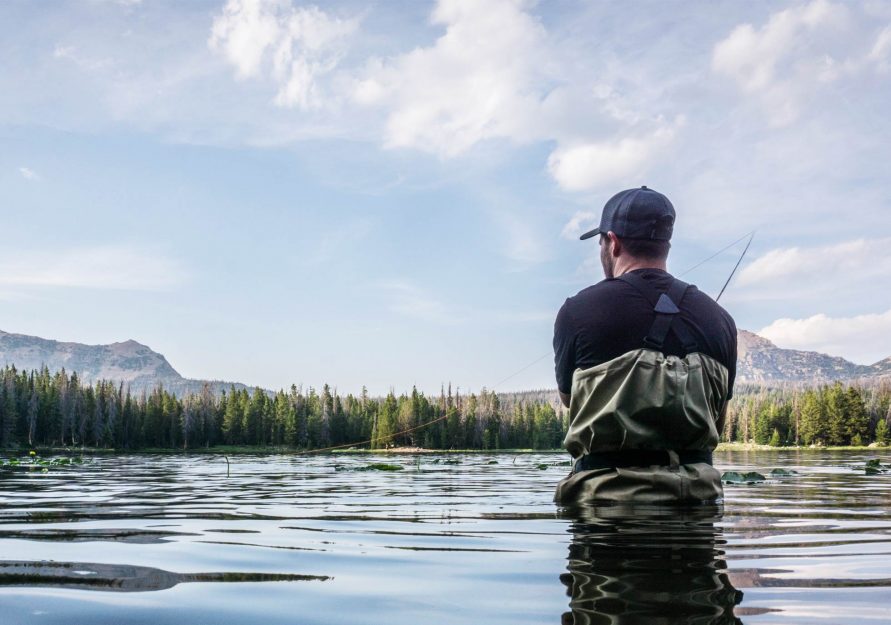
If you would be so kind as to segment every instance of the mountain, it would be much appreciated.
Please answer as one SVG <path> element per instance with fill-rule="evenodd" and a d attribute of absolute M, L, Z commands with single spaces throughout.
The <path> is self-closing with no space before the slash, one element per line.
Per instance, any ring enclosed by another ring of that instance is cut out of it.
<path fill-rule="evenodd" d="M 847 380 L 891 376 L 891 357 L 871 365 L 859 365 L 842 358 L 811 351 L 804 351 L 780 348 L 767 339 L 748 331 L 740 330 L 738 334 L 738 362 L 737 381 L 742 383 L 763 384 L 791 382 L 796 383 L 820 383 L 838 380 Z"/>
<path fill-rule="evenodd" d="M 45 365 L 53 372 L 63 368 L 69 372 L 76 372 L 83 381 L 111 380 L 123 383 L 136 393 L 161 385 L 170 392 L 179 395 L 198 393 L 207 385 L 217 394 L 233 385 L 238 389 L 247 388 L 245 384 L 183 378 L 170 364 L 164 356 L 133 340 L 105 345 L 87 345 L 79 343 L 58 341 L 0 331 L 0 365 L 14 365 L 21 370 L 39 369 Z M 821 383 L 837 380 L 876 379 L 891 375 L 891 357 L 871 365 L 859 365 L 841 358 L 815 352 L 779 348 L 770 341 L 752 332 L 740 330 L 738 337 L 738 361 L 737 382 L 747 384 Z M 503 394 L 506 402 L 528 400 L 531 396 L 554 391 L 528 391 L 524 393 Z"/>
<path fill-rule="evenodd" d="M 89 345 L 72 342 L 63 342 L 31 336 L 0 331 L 0 366 L 14 365 L 21 370 L 41 369 L 44 365 L 53 372 L 64 368 L 68 373 L 76 372 L 82 381 L 93 382 L 100 380 L 111 380 L 122 383 L 136 393 L 161 385 L 169 391 L 178 394 L 199 393 L 207 383 L 216 394 L 230 387 L 230 383 L 219 381 L 199 380 L 184 378 L 170 364 L 165 357 L 147 346 L 132 340 L 104 345 Z M 234 383 L 235 388 L 245 388 L 244 384 Z"/>

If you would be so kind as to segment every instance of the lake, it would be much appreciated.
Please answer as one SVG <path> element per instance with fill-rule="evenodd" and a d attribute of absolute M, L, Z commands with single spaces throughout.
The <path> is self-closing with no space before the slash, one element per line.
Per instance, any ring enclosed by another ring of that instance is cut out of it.
<path fill-rule="evenodd" d="M 726 485 L 724 505 L 680 509 L 597 507 L 564 512 L 552 504 L 553 486 L 568 471 L 563 454 L 231 456 L 228 478 L 226 459 L 213 455 L 102 455 L 79 465 L 35 469 L 0 469 L 0 620 L 4 624 L 201 624 L 358 623 L 394 625 L 421 623 L 888 623 L 891 617 L 891 473 L 868 476 L 862 468 L 869 457 L 891 464 L 889 451 L 859 452 L 800 451 L 719 452 L 714 460 L 722 470 L 761 471 L 782 468 L 795 473 L 756 484 Z M 360 470 L 372 463 L 401 464 L 402 471 Z"/>

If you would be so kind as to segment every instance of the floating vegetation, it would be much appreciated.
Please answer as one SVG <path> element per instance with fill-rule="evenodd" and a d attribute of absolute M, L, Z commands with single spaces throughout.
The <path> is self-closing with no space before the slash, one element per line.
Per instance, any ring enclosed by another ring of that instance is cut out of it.
<path fill-rule="evenodd" d="M 797 475 L 797 472 L 793 470 L 789 470 L 781 468 L 773 468 L 769 473 L 769 477 L 787 477 Z"/>
<path fill-rule="evenodd" d="M 491 460 L 485 463 L 488 465 L 496 465 L 499 463 L 495 460 Z"/>
<path fill-rule="evenodd" d="M 891 471 L 891 465 L 882 465 L 879 459 L 875 458 L 866 461 L 866 462 L 863 468 L 866 474 L 869 475 L 883 473 Z"/>
<path fill-rule="evenodd" d="M 21 458 L 14 457 L 7 459 L 0 459 L 0 468 L 7 468 L 14 469 L 19 468 L 36 469 L 41 468 L 44 472 L 48 472 L 48 467 L 58 467 L 84 464 L 84 459 L 81 457 L 70 457 L 66 456 L 50 458 L 43 458 L 37 455 L 36 451 L 30 451 L 27 457 Z"/>
<path fill-rule="evenodd" d="M 461 463 L 460 460 L 454 459 L 447 459 L 442 461 L 443 464 L 453 465 L 457 465 Z"/>
<path fill-rule="evenodd" d="M 724 472 L 721 478 L 722 482 L 730 484 L 751 484 L 765 481 L 766 477 L 759 473 L 753 471 L 742 473 L 734 471 Z"/>
<path fill-rule="evenodd" d="M 537 467 L 539 470 L 543 470 L 547 469 L 550 465 L 543 463 L 542 464 L 538 464 Z"/>
<path fill-rule="evenodd" d="M 388 471 L 399 471 L 404 469 L 404 467 L 400 465 L 389 464 L 379 463 L 371 464 L 357 470 L 361 470 Z"/>
<path fill-rule="evenodd" d="M 368 465 L 356 467 L 348 467 L 340 465 L 335 465 L 335 471 L 399 471 L 404 470 L 403 466 L 399 465 L 380 463 L 374 463 Z"/>

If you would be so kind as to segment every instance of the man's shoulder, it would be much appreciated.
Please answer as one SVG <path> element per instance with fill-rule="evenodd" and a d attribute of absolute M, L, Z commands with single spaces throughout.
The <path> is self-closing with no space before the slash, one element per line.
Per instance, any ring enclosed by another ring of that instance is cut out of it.
<path fill-rule="evenodd" d="M 731 314 L 710 296 L 692 284 L 686 296 L 695 307 L 700 313 L 704 312 L 715 317 L 721 318 L 727 323 L 736 327 Z"/>
<path fill-rule="evenodd" d="M 633 288 L 623 280 L 616 278 L 608 278 L 585 288 L 581 290 L 575 295 L 568 298 L 566 302 L 569 307 L 586 307 L 599 302 L 607 303 L 619 293 L 632 292 Z"/>

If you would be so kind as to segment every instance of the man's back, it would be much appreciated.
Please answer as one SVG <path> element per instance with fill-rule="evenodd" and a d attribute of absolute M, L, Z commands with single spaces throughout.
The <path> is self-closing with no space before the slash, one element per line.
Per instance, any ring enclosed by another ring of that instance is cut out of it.
<path fill-rule="evenodd" d="M 653 306 L 639 290 L 621 278 L 605 279 L 567 299 L 557 316 L 554 335 L 555 367 L 559 390 L 566 395 L 570 395 L 573 372 L 577 369 L 585 369 L 609 361 L 630 351 L 645 347 L 644 341 L 656 317 Z M 691 285 L 679 305 L 680 312 L 674 322 L 684 324 L 697 344 L 697 351 L 713 358 L 726 367 L 729 374 L 729 388 L 732 392 L 736 369 L 737 347 L 736 328 L 733 320 L 726 311 L 706 294 Z M 659 293 L 666 293 L 673 280 L 670 274 L 657 269 L 641 269 L 630 273 L 638 274 Z M 661 351 L 665 354 L 682 357 L 688 354 L 675 332 L 670 332 Z"/>

